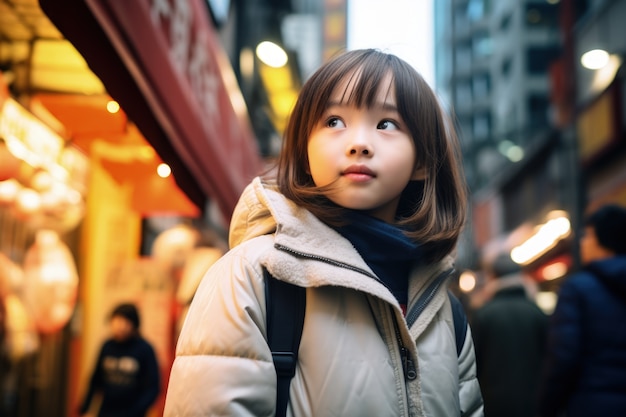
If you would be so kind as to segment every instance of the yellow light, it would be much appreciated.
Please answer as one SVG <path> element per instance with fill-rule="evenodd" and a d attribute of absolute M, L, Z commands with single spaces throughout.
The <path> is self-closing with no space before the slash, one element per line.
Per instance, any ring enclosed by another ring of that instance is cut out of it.
<path fill-rule="evenodd" d="M 112 100 L 110 101 L 108 101 L 106 107 L 108 112 L 112 114 L 113 114 L 117 113 L 120 109 L 120 106 L 116 101 Z"/>
<path fill-rule="evenodd" d="M 171 174 L 171 169 L 168 164 L 162 163 L 158 165 L 157 170 L 157 174 L 162 178 L 166 178 L 170 176 Z"/>
<path fill-rule="evenodd" d="M 21 213 L 29 215 L 34 213 L 38 211 L 41 207 L 41 199 L 39 193 L 31 189 L 27 188 L 22 188 L 17 195 L 16 203 L 18 208 Z"/>
<path fill-rule="evenodd" d="M 265 64 L 269 66 L 274 68 L 278 68 L 286 65 L 288 61 L 288 57 L 285 51 L 281 47 L 274 43 L 269 41 L 263 41 L 257 45 L 256 52 L 257 57 Z"/>
<path fill-rule="evenodd" d="M 475 288 L 476 284 L 476 279 L 473 273 L 469 272 L 470 271 L 465 271 L 460 275 L 459 280 L 459 287 L 462 291 L 467 293 L 471 291 Z"/>
<path fill-rule="evenodd" d="M 554 247 L 562 239 L 568 236 L 570 232 L 570 221 L 564 216 L 550 219 L 544 224 L 538 227 L 537 232 L 523 243 L 511 250 L 511 257 L 517 264 L 525 264 L 529 263 Z"/>
<path fill-rule="evenodd" d="M 5 203 L 12 203 L 16 198 L 18 194 L 22 187 L 18 181 L 14 179 L 8 179 L 10 180 L 0 181 L 0 204 Z"/>

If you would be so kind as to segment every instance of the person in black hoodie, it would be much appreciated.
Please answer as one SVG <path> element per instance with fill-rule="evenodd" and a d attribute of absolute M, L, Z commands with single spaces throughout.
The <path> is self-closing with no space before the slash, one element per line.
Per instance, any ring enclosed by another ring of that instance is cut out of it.
<path fill-rule="evenodd" d="M 160 379 L 158 363 L 153 346 L 139 334 L 140 318 L 135 304 L 125 303 L 115 307 L 111 314 L 110 322 L 112 336 L 102 345 L 90 383 L 89 388 L 78 412 L 82 415 L 86 415 L 96 394 L 102 394 L 102 401 L 97 416 L 102 417 L 144 417 L 157 398 L 160 390 Z"/>
<path fill-rule="evenodd" d="M 556 307 L 550 324 L 548 359 L 541 391 L 540 417 L 552 417 L 564 415 L 571 417 L 589 416 L 618 417 L 626 416 L 626 208 L 611 204 L 600 207 L 586 218 L 584 234 L 580 242 L 582 270 L 569 277 L 561 286 Z"/>

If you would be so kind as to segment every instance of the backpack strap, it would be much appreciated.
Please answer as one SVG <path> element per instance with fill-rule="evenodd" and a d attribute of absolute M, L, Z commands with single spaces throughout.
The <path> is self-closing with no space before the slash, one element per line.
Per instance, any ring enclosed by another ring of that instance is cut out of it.
<path fill-rule="evenodd" d="M 267 336 L 268 344 L 272 352 L 272 356 L 277 375 L 277 390 L 276 417 L 285 417 L 289 397 L 289 388 L 291 380 L 295 374 L 299 347 L 303 326 L 306 301 L 306 289 L 274 278 L 264 267 L 267 325 Z"/>
<path fill-rule="evenodd" d="M 453 318 L 455 332 L 456 344 L 457 356 L 460 356 L 465 340 L 467 332 L 468 321 L 463 306 L 458 298 L 448 289 L 448 294 L 450 299 Z"/>

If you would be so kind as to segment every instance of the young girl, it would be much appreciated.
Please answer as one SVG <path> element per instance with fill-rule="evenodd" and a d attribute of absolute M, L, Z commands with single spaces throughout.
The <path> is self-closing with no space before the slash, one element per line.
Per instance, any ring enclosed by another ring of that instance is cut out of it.
<path fill-rule="evenodd" d="M 266 336 L 264 268 L 276 278 L 306 288 L 306 310 L 296 372 L 290 386 L 287 416 L 482 416 L 482 401 L 475 373 L 475 360 L 471 336 L 465 337 L 461 352 L 457 354 L 452 313 L 445 280 L 453 273 L 452 253 L 465 219 L 466 192 L 459 161 L 459 148 L 451 125 L 446 121 L 433 91 L 410 65 L 393 55 L 370 49 L 346 52 L 322 66 L 303 86 L 290 118 L 275 178 L 256 178 L 243 193 L 232 218 L 229 238 L 231 250 L 209 269 L 194 298 L 179 339 L 165 406 L 165 416 L 273 416 L 276 411 L 276 374 Z"/>

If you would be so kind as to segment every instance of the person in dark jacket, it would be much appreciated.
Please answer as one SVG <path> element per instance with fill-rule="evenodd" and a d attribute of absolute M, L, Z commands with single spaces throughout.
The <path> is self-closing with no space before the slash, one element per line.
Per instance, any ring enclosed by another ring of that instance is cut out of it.
<path fill-rule="evenodd" d="M 136 305 L 125 303 L 115 307 L 111 314 L 111 338 L 105 341 L 100 351 L 90 383 L 88 391 L 80 408 L 80 414 L 84 415 L 89 411 L 92 401 L 97 393 L 102 395 L 102 402 L 98 413 L 98 417 L 144 417 L 157 398 L 160 390 L 160 378 L 158 364 L 154 349 L 148 341 L 141 337 L 139 333 L 140 319 Z"/>
<path fill-rule="evenodd" d="M 571 417 L 586 416 L 621 417 L 626 416 L 626 208 L 611 204 L 603 206 L 587 217 L 583 236 L 580 243 L 582 270 L 568 278 L 560 288 L 557 304 L 550 324 L 548 357 L 542 385 L 540 417 L 566 416 Z"/>
<path fill-rule="evenodd" d="M 541 370 L 545 356 L 548 321 L 548 317 L 529 296 L 530 281 L 519 265 L 513 261 L 507 252 L 497 256 L 487 268 L 488 286 L 494 288 L 494 296 L 474 313 L 472 320 L 474 335 L 477 366 L 477 374 L 483 396 L 485 417 L 535 417 Z"/>

